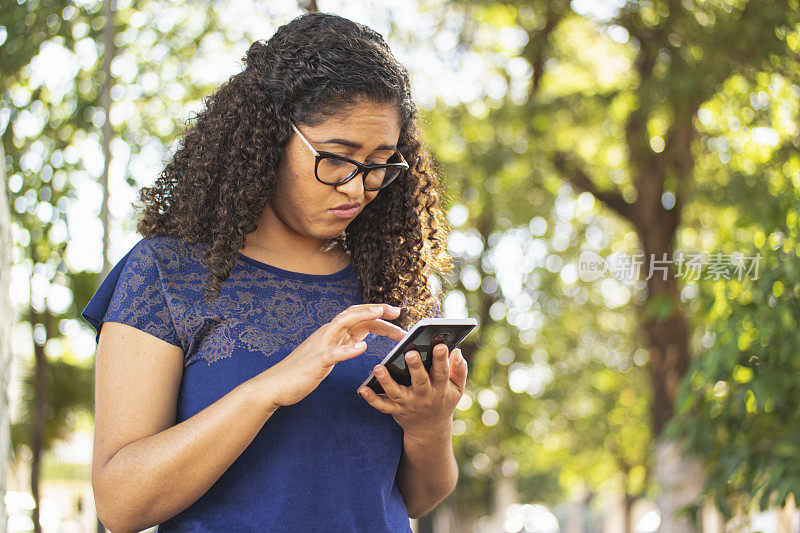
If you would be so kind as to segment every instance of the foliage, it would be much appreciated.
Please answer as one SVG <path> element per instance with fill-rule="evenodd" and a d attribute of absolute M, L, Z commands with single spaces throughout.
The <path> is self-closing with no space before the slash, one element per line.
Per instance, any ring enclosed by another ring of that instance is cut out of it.
<path fill-rule="evenodd" d="M 584 225 L 560 219 L 566 199 L 558 178 L 567 177 L 579 190 L 588 190 L 613 211 L 625 215 L 633 203 L 649 194 L 644 211 L 664 213 L 651 221 L 662 226 L 678 222 L 676 245 L 680 251 L 727 249 L 744 242 L 750 226 L 736 221 L 760 220 L 762 237 L 774 231 L 765 221 L 785 219 L 793 203 L 793 185 L 780 154 L 797 152 L 796 87 L 789 82 L 797 70 L 797 7 L 763 2 L 628 2 L 615 14 L 576 13 L 574 5 L 555 0 L 538 2 L 460 2 L 478 50 L 497 62 L 485 70 L 486 92 L 477 100 L 445 111 L 429 127 L 439 157 L 453 182 L 454 207 L 469 211 L 463 234 L 481 237 L 483 248 L 478 257 L 466 257 L 451 281 L 472 314 L 493 306 L 507 311 L 515 307 L 513 295 L 484 297 L 484 286 L 496 286 L 494 273 L 485 266 L 516 262 L 525 272 L 522 292 L 529 294 L 545 318 L 534 336 L 499 312 L 490 314 L 472 366 L 472 406 L 462 414 L 467 432 L 459 438 L 462 464 L 469 475 L 489 481 L 497 476 L 491 468 L 475 473 L 474 465 L 501 464 L 515 456 L 521 480 L 535 472 L 557 472 L 563 497 L 574 487 L 625 473 L 628 494 L 642 494 L 648 480 L 650 444 L 646 431 L 648 392 L 642 372 L 625 375 L 606 364 L 573 365 L 582 348 L 600 354 L 609 340 L 622 360 L 646 361 L 628 313 L 645 302 L 639 286 L 617 288 L 633 306 L 614 305 L 610 281 L 576 285 L 589 294 L 578 303 L 569 299 L 568 267 L 582 248 L 600 253 L 638 251 L 640 237 L 614 221 Z M 525 355 L 544 349 L 555 376 L 542 393 L 518 396 L 510 391 L 511 369 L 497 362 L 507 348 L 513 351 L 515 360 L 533 367 Z M 698 330 L 722 328 L 699 309 L 706 302 L 719 302 L 720 296 L 687 282 L 680 301 Z M 499 244 L 506 235 L 516 235 L 524 250 L 541 238 L 546 244 L 542 263 L 511 254 Z M 641 319 L 664 320 L 677 308 L 674 299 L 656 296 L 643 305 Z M 497 396 L 501 427 L 485 427 L 485 409 L 474 401 L 485 388 Z M 571 403 L 586 401 L 604 406 L 581 424 L 567 423 Z M 602 391 L 590 387 L 607 375 L 618 393 L 631 386 L 636 404 L 621 394 L 604 404 Z M 533 239 L 527 230 L 539 216 L 567 240 L 565 246 L 555 233 Z M 772 152 L 751 135 L 771 137 L 774 126 L 787 143 Z M 571 153 L 581 172 L 565 176 L 558 162 L 562 152 Z M 710 123 L 742 125 L 731 137 L 708 132 Z M 539 428 L 549 446 L 540 446 L 519 427 Z M 622 462 L 613 455 L 615 439 L 629 446 Z M 555 492 L 536 490 L 524 495 L 527 499 L 557 497 Z M 613 344 L 614 334 L 605 324 L 616 324 L 624 342 Z M 706 442 L 708 453 L 724 445 L 723 439 Z M 722 479 L 711 477 L 709 490 L 726 486 Z M 693 422 L 699 433 L 708 420 L 700 415 Z M 557 255 L 561 260 L 555 276 L 548 275 Z M 767 91 L 769 103 L 761 108 L 759 91 Z M 519 460 L 521 449 L 539 461 Z M 772 157 L 779 159 L 768 169 L 762 165 Z M 602 212 L 592 209 L 593 220 L 602 220 Z M 737 86 L 741 99 L 727 98 Z M 559 371 L 572 362 L 575 373 Z M 792 428 L 797 422 L 787 418 L 782 421 Z M 763 166 L 767 180 L 757 179 Z"/>
<path fill-rule="evenodd" d="M 702 170 L 707 179 L 699 184 L 698 193 L 700 200 L 683 237 L 689 248 L 705 241 L 721 253 L 742 253 L 747 257 L 760 257 L 758 272 L 742 278 L 732 274 L 729 279 L 705 280 L 688 288 L 696 292 L 697 358 L 681 387 L 677 414 L 669 433 L 685 437 L 691 450 L 705 460 L 708 473 L 707 491 L 727 517 L 755 503 L 761 508 L 783 504 L 790 491 L 800 502 L 800 472 L 797 460 L 800 448 L 796 427 L 800 424 L 800 409 L 794 400 L 800 392 L 796 377 L 799 369 L 800 275 L 798 259 L 800 252 L 800 169 L 798 128 L 800 85 L 800 71 L 796 67 L 758 73 L 750 78 L 735 76 L 727 81 L 722 91 L 701 110 L 699 119 L 711 154 Z M 794 48 L 800 47 L 800 40 L 794 39 Z M 707 216 L 711 208 L 716 217 Z"/>
<path fill-rule="evenodd" d="M 12 219 L 13 257 L 15 265 L 15 294 L 29 294 L 17 307 L 16 334 L 28 333 L 31 351 L 44 352 L 48 379 L 44 450 L 74 429 L 79 412 L 92 412 L 92 361 L 82 360 L 75 333 L 83 321 L 79 315 L 100 282 L 98 273 L 76 266 L 76 253 L 69 250 L 76 217 L 97 227 L 97 220 L 85 205 L 94 193 L 103 170 L 100 129 L 107 119 L 101 101 L 104 15 L 102 1 L 76 3 L 69 0 L 40 0 L 5 3 L 2 8 L 3 60 L 0 67 L 0 131 L 6 157 L 7 183 Z M 115 14 L 117 54 L 111 70 L 117 82 L 111 89 L 112 106 L 110 119 L 117 143 L 112 143 L 113 156 L 134 161 L 139 156 L 149 157 L 156 146 L 165 152 L 176 122 L 186 106 L 198 99 L 207 86 L 190 83 L 182 63 L 197 54 L 197 46 L 216 26 L 214 10 L 193 9 L 173 13 L 173 23 L 150 24 L 166 9 L 162 2 L 134 0 Z M 22 392 L 22 411 L 11 430 L 15 451 L 30 439 L 34 397 L 33 363 L 30 357 Z M 133 222 L 122 216 L 112 219 L 111 233 Z M 119 181 L 135 186 L 133 172 L 126 166 Z M 114 180 L 119 174 L 111 170 L 111 187 L 119 187 Z M 151 71 L 150 75 L 138 76 L 139 69 Z"/>
<path fill-rule="evenodd" d="M 758 280 L 700 280 L 681 284 L 681 303 L 693 326 L 694 363 L 682 385 L 670 434 L 688 439 L 691 449 L 705 459 L 709 474 L 707 491 L 727 513 L 754 497 L 780 503 L 790 491 L 799 502 L 797 382 L 800 206 L 798 2 L 696 0 L 627 2 L 622 10 L 602 16 L 576 10 L 580 3 L 557 0 L 491 2 L 460 0 L 443 5 L 433 44 L 447 43 L 454 24 L 457 40 L 449 50 L 436 50 L 465 69 L 481 71 L 477 94 L 458 86 L 424 113 L 423 133 L 445 181 L 453 230 L 449 247 L 457 269 L 442 282 L 446 312 L 479 317 L 481 328 L 465 352 L 471 363 L 468 390 L 455 415 L 455 448 L 462 475 L 452 501 L 461 516 L 476 518 L 489 512 L 498 478 L 513 476 L 522 501 L 560 502 L 583 492 L 625 491 L 630 497 L 649 496 L 652 440 L 648 410 L 652 399 L 645 342 L 637 333 L 637 317 L 664 319 L 675 308 L 673 299 L 646 299 L 643 283 L 624 284 L 611 279 L 584 281 L 576 275 L 580 253 L 634 253 L 641 246 L 633 227 L 602 201 L 619 193 L 618 207 L 637 201 L 636 172 L 660 168 L 673 146 L 676 118 L 684 117 L 697 134 L 688 147 L 693 167 L 669 167 L 658 200 L 683 210 L 675 244 L 677 250 L 762 253 L 761 276 Z M 69 260 L 67 212 L 86 211 L 101 173 L 99 129 L 107 119 L 100 103 L 103 16 L 100 2 L 38 1 L 4 5 L 0 118 L 14 222 L 15 263 L 31 281 L 31 297 L 18 315 L 26 331 L 46 348 L 50 365 L 48 439 L 62 437 L 76 419 L 65 408 L 92 409 L 88 366 L 75 363 L 69 334 L 99 280 L 95 271 L 76 269 Z M 211 2 L 180 6 L 158 0 L 138 0 L 122 5 L 116 17 L 118 57 L 112 65 L 112 156 L 117 166 L 110 179 L 120 198 L 153 179 L 141 160 L 165 158 L 180 124 L 220 80 L 197 62 L 238 39 L 252 40 L 270 35 L 245 36 L 238 25 L 225 31 Z M 69 84 L 55 88 L 35 76 L 35 61 L 48 54 L 81 58 Z M 592 195 L 566 183 L 556 163 L 561 152 L 569 152 L 595 182 Z M 112 209 L 111 229 L 118 237 L 133 231 L 127 212 Z M 396 32 L 388 40 L 418 48 L 417 34 Z M 16 425 L 14 443 L 25 441 L 22 425 Z"/>
<path fill-rule="evenodd" d="M 82 418 L 78 413 L 91 413 L 93 409 L 93 394 L 94 382 L 92 369 L 78 364 L 72 364 L 63 360 L 56 360 L 49 363 L 47 381 L 47 410 L 45 420 L 45 437 L 43 448 L 50 449 L 55 441 L 68 439 L 69 434 L 82 426 Z M 35 408 L 33 373 L 29 373 L 23 380 L 22 412 L 18 420 L 11 426 L 12 446 L 15 456 L 21 447 L 24 443 L 30 448 L 29 430 Z"/>

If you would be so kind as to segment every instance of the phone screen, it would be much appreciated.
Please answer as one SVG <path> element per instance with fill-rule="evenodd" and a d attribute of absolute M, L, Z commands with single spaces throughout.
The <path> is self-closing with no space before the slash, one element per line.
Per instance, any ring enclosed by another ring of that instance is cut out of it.
<path fill-rule="evenodd" d="M 411 386 L 410 375 L 405 362 L 405 353 L 412 350 L 419 352 L 425 370 L 429 371 L 432 365 L 432 349 L 439 344 L 444 344 L 448 346 L 449 352 L 453 350 L 467 335 L 475 326 L 474 324 L 458 325 L 449 325 L 429 324 L 419 328 L 392 350 L 395 354 L 384 363 L 391 377 L 399 384 L 406 386 Z M 361 386 L 366 386 L 379 394 L 386 394 L 381 385 L 375 377 L 371 376 L 367 383 Z"/>

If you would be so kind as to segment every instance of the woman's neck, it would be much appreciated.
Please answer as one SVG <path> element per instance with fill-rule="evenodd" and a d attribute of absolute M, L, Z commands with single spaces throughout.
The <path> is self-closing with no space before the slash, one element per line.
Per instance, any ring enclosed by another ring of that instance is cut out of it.
<path fill-rule="evenodd" d="M 268 246 L 258 242 L 257 238 L 248 236 L 244 247 L 239 250 L 243 255 L 264 263 L 286 270 L 308 274 L 325 275 L 332 274 L 340 271 L 351 263 L 350 255 L 337 244 L 327 251 L 318 251 L 312 254 L 305 252 L 297 252 L 284 248 L 280 249 Z"/>

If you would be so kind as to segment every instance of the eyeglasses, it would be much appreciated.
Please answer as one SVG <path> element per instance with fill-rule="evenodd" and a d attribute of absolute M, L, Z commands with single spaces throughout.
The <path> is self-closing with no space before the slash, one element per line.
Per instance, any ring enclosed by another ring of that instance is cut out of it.
<path fill-rule="evenodd" d="M 298 129 L 294 123 L 290 121 L 293 129 L 315 156 L 315 176 L 318 181 L 328 185 L 337 186 L 348 182 L 359 174 L 363 172 L 364 191 L 376 191 L 385 188 L 400 175 L 402 171 L 410 167 L 400 152 L 396 151 L 385 164 L 363 164 L 347 157 L 329 152 L 322 151 L 318 152 Z"/>

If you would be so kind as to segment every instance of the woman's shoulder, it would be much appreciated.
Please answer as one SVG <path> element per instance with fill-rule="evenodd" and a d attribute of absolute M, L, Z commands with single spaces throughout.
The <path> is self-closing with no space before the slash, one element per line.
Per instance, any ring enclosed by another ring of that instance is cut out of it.
<path fill-rule="evenodd" d="M 179 237 L 170 235 L 156 235 L 148 237 L 142 237 L 136 245 L 143 245 L 151 248 L 157 251 L 165 250 L 168 251 L 184 251 L 202 246 L 202 244 L 191 244 Z"/>
<path fill-rule="evenodd" d="M 133 247 L 132 251 L 136 255 L 158 263 L 165 271 L 174 271 L 197 268 L 202 265 L 202 253 L 205 245 L 201 243 L 193 244 L 186 242 L 183 238 L 167 235 L 158 235 L 149 237 L 144 237 Z"/>

